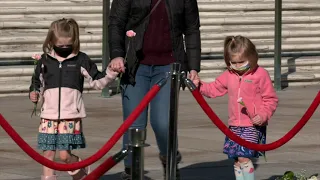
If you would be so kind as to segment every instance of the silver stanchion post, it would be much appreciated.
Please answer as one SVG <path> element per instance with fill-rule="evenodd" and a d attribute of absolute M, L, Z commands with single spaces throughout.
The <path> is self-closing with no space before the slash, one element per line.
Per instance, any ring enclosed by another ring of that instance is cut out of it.
<path fill-rule="evenodd" d="M 166 180 L 174 180 L 176 179 L 177 151 L 177 130 L 178 108 L 178 104 L 179 94 L 180 88 L 181 64 L 177 63 L 173 63 L 171 66 L 171 73 L 170 71 L 171 81 L 170 101 L 169 120 L 168 142 L 166 169 Z"/>
<path fill-rule="evenodd" d="M 132 155 L 131 174 L 131 180 L 143 180 L 144 178 L 144 147 L 149 146 L 148 144 L 145 144 L 146 136 L 146 129 L 140 129 L 130 128 L 128 134 L 129 132 L 129 142 L 128 146 L 131 151 Z"/>

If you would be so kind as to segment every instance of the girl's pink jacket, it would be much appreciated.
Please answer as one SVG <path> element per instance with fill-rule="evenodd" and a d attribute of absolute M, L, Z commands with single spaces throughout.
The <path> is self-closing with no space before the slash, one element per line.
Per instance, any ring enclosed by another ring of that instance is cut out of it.
<path fill-rule="evenodd" d="M 228 124 L 231 126 L 239 126 L 244 127 L 253 126 L 251 120 L 254 116 L 259 115 L 267 126 L 267 121 L 271 118 L 277 107 L 278 103 L 278 99 L 268 72 L 263 68 L 258 66 L 255 70 L 248 72 L 241 76 L 231 70 L 227 70 L 220 75 L 214 82 L 209 83 L 201 82 L 200 85 L 200 93 L 207 97 L 212 98 L 225 95 L 227 92 L 229 96 L 228 105 L 229 119 Z M 238 98 L 242 98 L 245 106 L 238 103 Z"/>

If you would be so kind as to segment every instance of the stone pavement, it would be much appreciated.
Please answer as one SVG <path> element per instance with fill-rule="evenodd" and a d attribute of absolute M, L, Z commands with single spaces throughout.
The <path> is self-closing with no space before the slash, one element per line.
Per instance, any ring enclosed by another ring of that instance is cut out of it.
<path fill-rule="evenodd" d="M 224 137 L 220 130 L 216 128 L 204 113 L 188 91 L 181 91 L 180 97 L 179 116 L 179 142 L 180 150 L 183 155 L 183 161 L 180 166 L 182 171 L 182 180 L 233 180 L 233 175 L 232 162 L 226 159 L 226 156 L 222 152 Z M 319 130 L 320 124 L 319 118 L 320 118 L 319 110 L 317 110 L 305 127 L 288 143 L 278 149 L 267 153 L 267 163 L 262 158 L 256 162 L 256 180 L 273 180 L 277 175 L 281 175 L 287 170 L 299 171 L 307 170 L 308 174 L 316 173 L 320 171 L 320 158 L 319 154 L 320 144 L 319 142 L 320 138 Z M 84 129 L 88 145 L 88 148 L 73 152 L 83 158 L 88 157 L 97 151 L 109 138 L 116 130 L 122 122 L 121 112 L 120 96 L 116 95 L 111 98 L 106 99 L 102 98 L 97 94 L 84 94 L 85 103 L 87 108 L 88 116 L 84 121 Z M 278 93 L 280 101 L 279 106 L 269 125 L 267 138 L 268 142 L 272 142 L 278 139 L 291 129 L 302 116 L 318 92 L 320 86 L 312 86 L 308 87 L 291 87 Z M 0 131 L 0 180 L 33 180 L 40 179 L 41 170 L 41 166 L 25 154 L 7 135 L 1 128 Z M 30 118 L 30 114 L 33 106 L 27 97 L 6 97 L 0 99 L 0 112 L 27 142 L 36 148 L 36 143 L 37 127 L 39 123 L 39 118 Z M 146 179 L 162 180 L 162 170 L 158 158 L 158 153 L 153 133 L 149 125 L 147 142 L 152 146 L 145 148 L 145 161 Z M 227 97 L 213 99 L 207 99 L 211 106 L 221 119 L 226 123 L 227 115 Z M 122 162 L 100 179 L 114 180 L 119 179 L 119 173 L 123 168 Z M 93 165 L 93 169 L 108 156 L 115 154 L 121 148 L 121 140 L 116 145 L 104 158 Z M 65 172 L 58 172 L 59 180 L 66 180 L 71 179 Z"/>

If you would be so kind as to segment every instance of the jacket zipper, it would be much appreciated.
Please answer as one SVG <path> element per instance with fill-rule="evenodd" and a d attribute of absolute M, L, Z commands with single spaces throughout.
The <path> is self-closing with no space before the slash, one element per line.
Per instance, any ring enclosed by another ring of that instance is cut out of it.
<path fill-rule="evenodd" d="M 242 76 L 239 76 L 239 81 L 238 94 L 238 98 L 237 99 L 241 98 L 240 97 L 241 89 L 240 90 L 241 86 Z M 238 117 L 239 115 L 238 120 L 238 125 L 240 126 L 241 119 L 240 104 L 238 103 L 237 102 L 238 106 Z"/>
<path fill-rule="evenodd" d="M 61 106 L 61 90 L 62 76 L 62 62 L 59 62 L 59 96 L 58 111 L 58 120 L 60 120 L 60 116 Z"/>

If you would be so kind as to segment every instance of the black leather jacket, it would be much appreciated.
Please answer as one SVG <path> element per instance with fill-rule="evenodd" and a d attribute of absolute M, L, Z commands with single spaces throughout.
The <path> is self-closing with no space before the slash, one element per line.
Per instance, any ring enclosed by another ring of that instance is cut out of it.
<path fill-rule="evenodd" d="M 151 0 L 113 0 L 109 20 L 109 36 L 110 58 L 112 59 L 118 57 L 125 57 L 128 43 L 128 39 L 126 37 L 126 31 L 131 30 L 135 31 L 136 35 L 131 42 L 127 58 L 126 66 L 127 66 L 126 72 L 123 77 L 123 82 L 133 84 L 135 81 L 135 74 L 141 57 L 144 33 L 148 25 L 149 19 L 143 20 L 151 10 Z M 193 70 L 200 71 L 201 52 L 200 33 L 200 24 L 198 6 L 196 0 L 164 0 L 165 2 L 170 24 L 170 28 L 174 58 L 182 65 L 182 71 L 188 71 Z M 185 36 L 183 40 L 183 35 Z"/>

